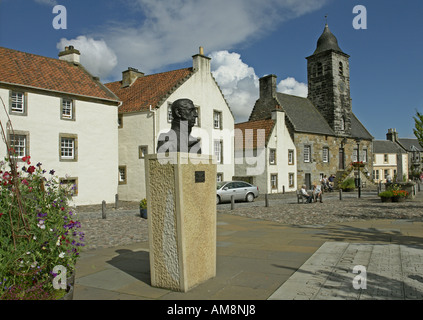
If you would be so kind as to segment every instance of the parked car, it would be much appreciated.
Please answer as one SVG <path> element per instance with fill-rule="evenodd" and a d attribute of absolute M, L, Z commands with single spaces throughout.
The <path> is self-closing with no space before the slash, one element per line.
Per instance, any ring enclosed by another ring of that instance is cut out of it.
<path fill-rule="evenodd" d="M 251 202 L 258 197 L 259 193 L 258 187 L 243 181 L 224 181 L 217 183 L 217 190 L 216 203 L 218 204 L 225 201 L 231 201 L 231 196 L 234 195 L 234 200 L 239 200 Z"/>

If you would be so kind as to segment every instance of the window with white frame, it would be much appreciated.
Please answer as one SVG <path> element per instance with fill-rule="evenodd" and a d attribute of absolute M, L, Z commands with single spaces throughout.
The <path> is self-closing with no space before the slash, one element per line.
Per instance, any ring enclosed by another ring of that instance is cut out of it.
<path fill-rule="evenodd" d="M 74 118 L 74 105 L 73 100 L 69 99 L 62 99 L 61 110 L 61 119 L 69 120 L 73 120 Z"/>
<path fill-rule="evenodd" d="M 71 134 L 60 134 L 60 161 L 77 161 L 77 135 Z"/>
<path fill-rule="evenodd" d="M 195 107 L 197 112 L 197 117 L 196 117 L 194 126 L 200 127 L 200 107 Z"/>
<path fill-rule="evenodd" d="M 220 164 L 223 163 L 223 157 L 222 153 L 223 147 L 223 141 L 221 140 L 215 140 L 214 143 L 214 154 L 216 158 L 216 162 Z"/>
<path fill-rule="evenodd" d="M 311 162 L 311 146 L 307 145 L 305 146 L 304 147 L 304 162 L 308 163 Z"/>
<path fill-rule="evenodd" d="M 329 148 L 327 147 L 323 147 L 322 151 L 323 155 L 322 153 L 323 162 L 325 163 L 328 163 L 329 161 Z"/>
<path fill-rule="evenodd" d="M 217 129 L 222 129 L 222 113 L 218 111 L 214 111 L 213 114 L 213 120 L 214 128 Z"/>
<path fill-rule="evenodd" d="M 167 110 L 167 122 L 170 122 L 168 123 L 172 122 L 173 118 L 171 105 L 169 102 Z"/>
<path fill-rule="evenodd" d="M 380 176 L 379 175 L 379 170 L 375 170 L 376 176 L 375 174 L 375 179 L 378 180 L 379 180 Z"/>
<path fill-rule="evenodd" d="M 62 138 L 61 141 L 61 155 L 62 159 L 73 159 L 74 157 L 74 151 L 75 143 L 74 139 L 70 138 Z"/>
<path fill-rule="evenodd" d="M 367 149 L 363 149 L 360 156 L 361 156 L 361 161 L 364 161 L 362 162 L 367 163 L 368 159 L 368 154 Z"/>
<path fill-rule="evenodd" d="M 219 182 L 223 181 L 223 174 L 224 173 L 218 172 L 216 177 L 216 181 Z"/>
<path fill-rule="evenodd" d="M 289 165 L 293 165 L 294 163 L 294 150 L 288 150 L 288 163 Z"/>
<path fill-rule="evenodd" d="M 13 114 L 19 114 L 24 115 L 26 114 L 25 101 L 25 94 L 21 92 L 11 92 L 10 100 L 11 102 L 10 108 L 10 112 Z"/>
<path fill-rule="evenodd" d="M 127 175 L 126 166 L 119 166 L 118 174 L 118 184 L 126 184 L 127 182 Z"/>
<path fill-rule="evenodd" d="M 356 149 L 353 149 L 352 160 L 353 162 L 357 162 L 358 160 L 357 153 L 358 155 L 358 149 L 354 148 Z"/>
<path fill-rule="evenodd" d="M 289 187 L 294 187 L 294 173 L 289 173 Z"/>
<path fill-rule="evenodd" d="M 140 146 L 139 147 L 139 159 L 141 159 L 145 158 L 145 157 L 148 153 L 148 146 L 144 145 Z"/>
<path fill-rule="evenodd" d="M 277 174 L 271 174 L 271 189 L 277 189 L 278 185 L 278 183 Z"/>
<path fill-rule="evenodd" d="M 388 163 L 389 162 L 388 159 L 388 154 L 384 154 L 384 163 Z"/>
<path fill-rule="evenodd" d="M 387 179 L 388 174 L 389 176 L 389 172 L 386 168 L 384 171 L 384 179 Z"/>
<path fill-rule="evenodd" d="M 28 142 L 27 135 L 23 134 L 16 134 L 16 131 L 15 134 L 10 134 L 10 146 L 14 151 L 15 156 L 19 159 L 24 158 L 22 157 L 28 156 Z"/>
<path fill-rule="evenodd" d="M 68 177 L 66 178 L 60 178 L 60 184 L 63 185 L 67 185 L 71 191 L 72 196 L 77 196 L 78 194 L 78 178 L 72 177 Z"/>
<path fill-rule="evenodd" d="M 274 165 L 276 164 L 276 149 L 269 149 L 269 164 Z"/>

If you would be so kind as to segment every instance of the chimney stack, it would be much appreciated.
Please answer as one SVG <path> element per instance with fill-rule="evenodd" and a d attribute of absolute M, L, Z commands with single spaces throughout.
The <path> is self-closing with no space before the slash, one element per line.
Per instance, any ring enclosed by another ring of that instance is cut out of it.
<path fill-rule="evenodd" d="M 126 87 L 130 86 L 139 78 L 144 76 L 144 73 L 139 71 L 140 70 L 130 67 L 128 67 L 128 69 L 122 72 L 122 87 Z"/>
<path fill-rule="evenodd" d="M 65 50 L 59 53 L 59 60 L 67 61 L 75 64 L 79 64 L 80 62 L 80 52 L 71 45 L 66 47 L 65 46 Z"/>
<path fill-rule="evenodd" d="M 212 59 L 204 55 L 204 51 L 203 47 L 200 46 L 199 49 L 199 53 L 193 56 L 193 70 L 196 71 L 204 71 L 208 73 L 212 72 L 211 71 L 210 66 L 210 60 Z"/>
<path fill-rule="evenodd" d="M 389 130 L 388 128 L 388 133 L 386 135 L 386 139 L 393 142 L 397 142 L 398 140 L 398 133 L 397 133 L 395 128 L 390 128 Z"/>
<path fill-rule="evenodd" d="M 259 84 L 260 98 L 264 98 L 264 99 L 268 98 L 272 98 L 276 97 L 277 87 L 276 89 L 277 76 L 272 74 L 270 74 L 259 79 Z"/>

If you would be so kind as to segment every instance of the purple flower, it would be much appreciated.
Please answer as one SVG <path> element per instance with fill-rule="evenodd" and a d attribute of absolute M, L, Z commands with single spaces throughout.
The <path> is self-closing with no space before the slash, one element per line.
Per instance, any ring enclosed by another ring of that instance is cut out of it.
<path fill-rule="evenodd" d="M 55 171 L 53 169 L 51 170 L 50 170 L 49 174 L 54 175 Z"/>

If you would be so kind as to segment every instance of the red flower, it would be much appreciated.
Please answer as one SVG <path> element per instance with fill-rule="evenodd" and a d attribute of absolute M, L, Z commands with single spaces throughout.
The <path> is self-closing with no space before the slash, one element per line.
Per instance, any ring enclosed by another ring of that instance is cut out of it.
<path fill-rule="evenodd" d="M 23 178 L 22 183 L 28 186 L 29 183 L 28 182 L 25 178 L 24 180 Z"/>
<path fill-rule="evenodd" d="M 1 213 L 0 212 L 0 217 L 5 214 Z"/>
<path fill-rule="evenodd" d="M 11 178 L 11 176 L 9 172 L 5 172 L 3 175 L 3 179 L 6 180 L 10 180 Z"/>
<path fill-rule="evenodd" d="M 35 167 L 34 166 L 30 166 L 27 170 L 28 173 L 31 174 L 35 171 Z"/>
<path fill-rule="evenodd" d="M 30 156 L 26 156 L 22 158 L 22 161 L 27 162 L 28 166 L 30 163 L 29 159 L 30 161 Z"/>
<path fill-rule="evenodd" d="M 65 208 L 63 207 L 59 208 L 62 210 L 60 211 L 64 211 Z"/>

